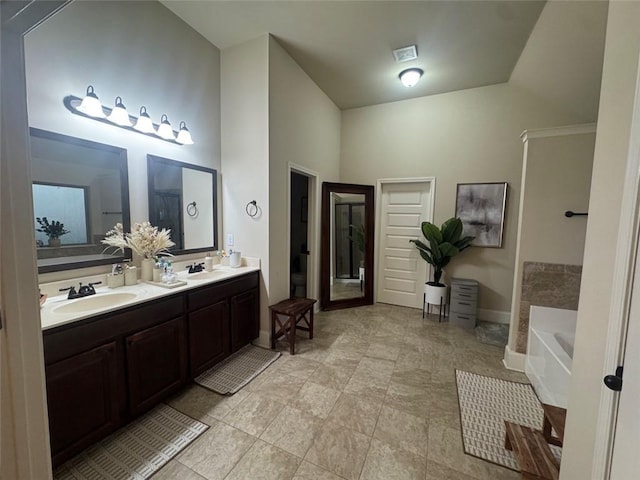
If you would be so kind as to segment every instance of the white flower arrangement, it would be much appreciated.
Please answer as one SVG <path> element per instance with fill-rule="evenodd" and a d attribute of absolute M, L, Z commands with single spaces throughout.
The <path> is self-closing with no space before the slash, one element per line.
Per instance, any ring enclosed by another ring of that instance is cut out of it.
<path fill-rule="evenodd" d="M 100 242 L 110 247 L 113 247 L 122 251 L 126 248 L 129 248 L 139 255 L 147 259 L 152 259 L 159 255 L 163 255 L 172 256 L 168 249 L 176 244 L 170 238 L 170 234 L 171 230 L 167 229 L 160 230 L 148 222 L 134 223 L 131 233 L 124 233 L 122 224 L 118 223 L 114 226 L 113 230 L 107 231 L 105 239 Z"/>

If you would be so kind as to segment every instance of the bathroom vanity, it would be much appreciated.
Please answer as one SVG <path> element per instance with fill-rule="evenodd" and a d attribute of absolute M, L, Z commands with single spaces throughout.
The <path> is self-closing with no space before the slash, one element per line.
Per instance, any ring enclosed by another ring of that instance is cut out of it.
<path fill-rule="evenodd" d="M 49 306 L 49 312 L 43 312 L 43 336 L 52 455 L 54 467 L 58 465 L 154 406 L 169 395 L 174 393 L 198 375 L 259 336 L 259 270 L 242 268 L 236 272 L 223 274 L 218 278 L 191 282 L 186 286 L 171 291 L 145 284 L 136 285 L 145 294 L 133 304 L 73 320 L 68 318 L 58 324 L 47 324 L 55 315 L 56 307 Z"/>

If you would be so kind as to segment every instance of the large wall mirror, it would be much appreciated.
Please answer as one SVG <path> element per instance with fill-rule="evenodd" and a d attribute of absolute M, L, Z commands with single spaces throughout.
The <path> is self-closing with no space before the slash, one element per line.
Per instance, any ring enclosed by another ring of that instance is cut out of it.
<path fill-rule="evenodd" d="M 171 229 L 171 239 L 176 245 L 170 249 L 171 253 L 176 254 L 203 252 L 217 249 L 217 175 L 215 170 L 172 160 L 148 154 L 149 220 L 155 227 Z"/>
<path fill-rule="evenodd" d="M 38 129 L 30 128 L 30 142 L 34 224 L 36 243 L 38 272 L 42 273 L 115 263 L 131 257 L 130 252 L 107 251 L 101 241 L 116 223 L 122 223 L 126 231 L 130 229 L 128 178 L 126 149 L 116 147 Z"/>
<path fill-rule="evenodd" d="M 332 183 L 324 182 L 322 188 L 321 291 L 321 309 L 326 310 L 373 304 L 374 212 L 374 186 Z"/>

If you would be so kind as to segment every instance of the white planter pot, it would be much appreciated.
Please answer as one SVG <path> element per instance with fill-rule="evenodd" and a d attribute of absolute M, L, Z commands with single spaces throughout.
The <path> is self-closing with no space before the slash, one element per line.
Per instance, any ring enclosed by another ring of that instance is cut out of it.
<path fill-rule="evenodd" d="M 437 305 L 447 305 L 447 286 L 436 286 L 425 284 L 425 302 L 430 304 Z"/>

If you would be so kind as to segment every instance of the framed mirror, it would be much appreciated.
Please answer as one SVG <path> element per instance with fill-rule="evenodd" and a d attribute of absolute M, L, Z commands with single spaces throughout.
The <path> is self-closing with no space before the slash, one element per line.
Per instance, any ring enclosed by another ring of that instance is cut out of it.
<path fill-rule="evenodd" d="M 30 143 L 34 226 L 36 242 L 38 272 L 42 273 L 122 262 L 126 258 L 131 258 L 131 252 L 107 251 L 101 241 L 116 223 L 122 223 L 125 230 L 130 231 L 130 220 L 127 157 L 125 149 L 38 129 L 30 128 Z"/>
<path fill-rule="evenodd" d="M 323 182 L 322 188 L 321 253 L 321 309 L 326 310 L 373 304 L 374 217 L 374 186 Z"/>
<path fill-rule="evenodd" d="M 217 250 L 217 174 L 216 170 L 180 162 L 152 155 L 147 155 L 148 165 L 149 219 L 154 227 L 171 229 L 171 238 L 176 245 L 169 250 L 173 254 L 193 253 Z"/>

